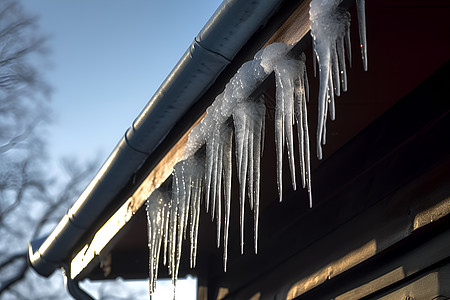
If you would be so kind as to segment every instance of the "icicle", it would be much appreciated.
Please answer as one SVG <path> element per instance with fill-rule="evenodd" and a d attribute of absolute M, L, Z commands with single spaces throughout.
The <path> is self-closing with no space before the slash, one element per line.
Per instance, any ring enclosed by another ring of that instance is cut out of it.
<path fill-rule="evenodd" d="M 238 173 L 238 177 L 240 184 L 240 237 L 241 253 L 243 253 L 244 241 L 244 212 L 246 189 L 253 200 L 254 219 L 255 247 L 255 253 L 257 250 L 257 230 L 259 209 L 260 167 L 260 161 L 262 145 L 262 131 L 264 126 L 265 112 L 265 105 L 259 100 L 249 100 L 249 101 L 238 103 L 233 113 L 233 117 L 235 132 L 235 138 L 237 147 L 236 152 Z M 252 161 L 252 164 L 248 164 L 247 161 Z M 249 180 L 247 180 L 247 174 L 253 174 L 248 176 Z"/>
<path fill-rule="evenodd" d="M 315 54 L 316 52 L 315 47 L 313 42 L 312 45 L 312 50 L 313 56 L 312 54 L 313 66 L 313 75 L 316 79 L 317 75 L 317 58 Z"/>
<path fill-rule="evenodd" d="M 282 83 L 277 80 L 276 99 L 275 124 L 275 140 L 277 163 L 277 184 L 279 195 L 279 201 L 282 202 L 282 161 L 284 149 L 284 126 L 283 128 L 284 122 L 284 97 L 282 96 L 282 92 L 283 88 Z"/>
<path fill-rule="evenodd" d="M 167 195 L 156 190 L 147 200 L 148 235 L 149 257 L 149 276 L 150 294 L 153 294 L 155 288 L 158 271 L 158 267 L 161 245 L 165 229 L 165 210 L 167 209 L 167 205 L 169 201 Z"/>
<path fill-rule="evenodd" d="M 247 186 L 248 186 L 247 190 L 249 202 L 250 209 L 253 210 L 254 206 L 254 171 L 253 173 L 254 167 L 254 160 L 253 156 L 254 152 L 254 135 L 255 125 L 253 122 L 249 122 L 249 126 L 248 130 L 249 132 L 246 143 L 248 148 L 247 150 L 248 154 L 248 167 Z"/>
<path fill-rule="evenodd" d="M 336 44 L 339 64 L 340 76 L 342 87 L 342 89 L 345 93 L 347 90 L 347 75 L 346 70 L 345 55 L 344 42 L 344 38 L 338 36 L 337 41 L 337 46 Z"/>
<path fill-rule="evenodd" d="M 350 14 L 339 6 L 342 0 L 331 0 L 327 1 L 319 0 L 312 0 L 310 6 L 311 33 L 313 38 L 313 51 L 319 63 L 319 75 L 320 81 L 318 105 L 317 149 L 317 155 L 320 160 L 322 157 L 322 151 L 321 146 L 325 144 L 326 130 L 326 122 L 328 113 L 326 107 L 328 104 L 330 115 L 330 119 L 334 121 L 335 115 L 334 97 L 340 95 L 341 87 L 344 92 L 348 90 L 345 60 L 345 47 L 351 67 L 350 23 Z M 367 52 L 366 39 L 365 16 L 365 4 L 364 0 L 356 0 L 357 9 L 361 51 L 362 55 L 364 70 L 367 70 Z"/>
<path fill-rule="evenodd" d="M 210 152 L 212 153 L 212 159 L 211 164 L 212 162 L 211 171 L 212 169 L 211 178 L 211 185 L 210 198 L 211 214 L 212 220 L 214 220 L 215 212 L 215 208 L 217 193 L 218 183 L 220 179 L 221 174 L 218 173 L 218 161 L 219 153 L 218 144 L 216 140 L 218 137 L 217 138 L 217 133 L 215 133 L 212 139 L 212 143 L 211 144 L 207 142 L 207 148 L 212 148 Z"/>
<path fill-rule="evenodd" d="M 345 47 L 347 55 L 347 60 L 348 58 L 350 69 L 352 66 L 352 56 L 351 45 L 351 41 L 350 26 L 348 26 L 346 30 L 346 33 L 344 38 L 345 42 Z"/>
<path fill-rule="evenodd" d="M 173 185 L 172 192 L 171 207 L 169 225 L 169 248 L 168 246 L 169 254 L 169 265 L 168 267 L 169 273 L 172 277 L 172 283 L 175 284 L 175 267 L 176 245 L 177 230 L 178 210 L 179 203 L 178 196 L 180 193 L 179 189 L 180 185 L 179 181 L 181 180 L 174 170 L 173 175 Z"/>
<path fill-rule="evenodd" d="M 217 236 L 216 243 L 218 248 L 220 245 L 220 239 L 222 212 L 222 196 L 223 168 L 224 145 L 226 138 L 224 138 L 224 132 L 228 130 L 229 125 L 224 122 L 215 124 L 213 131 L 209 136 L 209 137 L 206 141 L 206 151 L 207 155 L 206 166 L 206 170 L 207 170 L 205 179 L 206 185 L 207 206 L 209 198 L 211 209 L 211 216 L 213 220 L 216 219 L 217 231 Z M 208 182 L 212 186 L 208 188 Z M 216 113 L 216 118 L 218 114 Z"/>
<path fill-rule="evenodd" d="M 356 0 L 357 12 L 358 20 L 358 24 L 360 41 L 360 45 L 362 57 L 364 71 L 368 71 L 367 50 L 367 45 L 366 28 L 365 7 L 365 0 Z"/>
<path fill-rule="evenodd" d="M 184 240 L 186 240 L 188 224 L 188 218 L 190 210 L 191 204 L 190 205 L 191 199 L 191 195 L 193 183 L 191 177 L 184 178 L 185 182 L 184 181 L 185 188 L 185 194 L 184 211 L 183 222 L 184 220 L 182 235 Z M 189 167 L 191 166 L 186 166 Z M 186 170 L 189 171 L 191 170 Z"/>
<path fill-rule="evenodd" d="M 216 199 L 217 203 L 216 208 L 216 223 L 217 227 L 216 234 L 217 236 L 216 241 L 216 245 L 218 249 L 220 246 L 220 241 L 221 235 L 220 237 L 221 227 L 221 222 L 222 214 L 221 216 L 222 198 L 221 196 L 222 192 L 222 187 L 223 165 L 223 143 L 220 143 L 219 147 L 218 148 L 217 176 L 218 180 L 217 181 L 216 194 L 217 192 Z"/>
<path fill-rule="evenodd" d="M 299 149 L 302 184 L 303 188 L 307 188 L 310 200 L 310 206 L 312 206 L 312 202 L 310 184 L 311 177 L 310 176 L 310 159 L 309 136 L 306 102 L 309 100 L 308 81 L 305 62 L 307 57 L 302 53 L 300 60 L 297 63 L 298 73 L 295 82 L 294 95 L 295 93 L 294 109 L 295 119 L 297 126 Z"/>
<path fill-rule="evenodd" d="M 302 96 L 303 100 L 302 101 L 302 115 L 301 119 L 303 123 L 302 130 L 304 134 L 303 152 L 304 154 L 305 168 L 306 166 L 304 177 L 306 177 L 306 186 L 309 197 L 310 208 L 312 208 L 312 198 L 311 181 L 310 158 L 309 132 L 308 125 L 308 118 L 306 102 L 308 101 L 308 93 L 306 93 L 306 99 Z M 304 82 L 304 85 L 307 84 L 306 69 L 305 67 L 305 73 L 306 82 Z"/>
<path fill-rule="evenodd" d="M 335 80 L 332 79 L 336 77 L 330 74 L 329 79 L 329 89 L 327 95 L 327 105 L 326 114 L 329 113 L 330 119 L 331 120 L 335 120 L 335 92 L 332 91 L 336 91 L 335 86 Z M 326 143 L 326 136 L 325 132 L 326 126 L 326 120 L 325 118 L 324 133 L 323 140 L 322 144 L 325 145 Z M 338 87 L 339 86 L 339 82 L 337 82 Z"/>
<path fill-rule="evenodd" d="M 254 217 L 254 245 L 255 255 L 258 251 L 258 238 L 259 216 L 260 190 L 260 160 L 262 156 L 263 152 L 264 139 L 265 127 L 265 113 L 266 109 L 264 105 L 264 97 L 259 100 L 261 104 L 257 106 L 258 112 L 258 117 L 255 121 L 253 141 L 253 152 L 252 157 L 254 162 L 253 167 L 250 171 L 253 175 L 253 191 L 252 191 L 254 202 L 253 201 Z"/>
<path fill-rule="evenodd" d="M 276 83 L 277 87 L 276 92 L 276 97 L 275 128 L 275 140 L 277 163 L 277 184 L 280 203 L 282 200 L 282 159 L 284 150 L 285 136 L 285 110 L 286 108 L 284 103 L 285 99 L 283 85 L 287 83 L 279 79 L 283 77 L 277 76 L 280 70 L 276 73 Z M 261 65 L 264 69 L 266 73 L 270 73 L 276 69 L 277 63 L 281 60 L 283 60 L 288 52 L 293 47 L 279 43 L 274 43 L 264 49 L 261 55 Z"/>
<path fill-rule="evenodd" d="M 210 211 L 209 210 L 210 201 L 211 189 L 212 180 L 213 168 L 213 160 L 214 156 L 213 155 L 214 149 L 212 146 L 208 147 L 207 145 L 206 154 L 206 160 L 205 181 L 205 189 L 206 187 L 205 194 L 205 200 L 206 212 Z"/>
<path fill-rule="evenodd" d="M 197 243 L 198 237 L 198 230 L 199 218 L 201 198 L 202 186 L 203 178 L 199 177 L 195 179 L 193 187 L 193 197 L 191 200 L 191 220 L 190 227 L 191 225 L 190 236 L 190 245 L 191 243 L 190 252 L 190 268 L 194 268 L 196 264 Z"/>
<path fill-rule="evenodd" d="M 233 113 L 233 118 L 235 131 L 236 151 L 237 170 L 239 183 L 240 183 L 240 216 L 239 220 L 240 226 L 240 244 L 241 254 L 243 254 L 244 244 L 244 217 L 245 197 L 247 169 L 247 162 L 248 158 L 247 145 L 249 126 L 249 122 L 246 107 L 249 104 L 246 102 L 242 102 L 237 105 Z"/>
<path fill-rule="evenodd" d="M 170 201 L 166 206 L 165 210 L 164 223 L 164 250 L 163 265 L 167 266 L 167 256 L 168 249 L 169 229 L 169 223 L 171 211 L 171 207 L 172 205 Z"/>
<path fill-rule="evenodd" d="M 224 209 L 224 252 L 223 256 L 224 262 L 224 270 L 226 273 L 227 263 L 228 240 L 229 224 L 230 215 L 231 199 L 231 190 L 232 168 L 232 141 L 233 133 L 232 128 L 229 124 L 223 134 L 224 136 L 224 144 L 223 152 L 224 156 L 223 161 L 224 192 L 224 198 L 225 202 Z"/>
<path fill-rule="evenodd" d="M 298 77 L 301 73 L 303 87 L 301 92 L 305 95 L 309 93 L 308 87 L 304 86 L 308 84 L 305 76 L 304 61 L 301 66 L 298 61 L 287 56 L 290 47 L 286 45 L 277 45 L 278 48 L 274 48 L 267 52 L 263 52 L 263 58 L 261 63 L 265 69 L 274 69 L 276 80 L 276 101 L 275 124 L 275 136 L 277 155 L 277 183 L 280 201 L 282 200 L 282 161 L 285 144 L 286 145 L 288 156 L 293 189 L 296 190 L 296 184 L 293 131 L 294 117 L 294 88 L 295 82 L 299 80 Z M 298 113 L 301 110 L 297 109 Z"/>
<path fill-rule="evenodd" d="M 204 176 L 204 167 L 205 163 L 203 154 L 200 153 L 185 160 L 181 161 L 174 166 L 173 175 L 172 192 L 172 204 L 169 225 L 169 234 L 170 238 L 169 243 L 169 271 L 172 276 L 174 286 L 176 283 L 181 256 L 182 242 L 187 230 L 188 218 L 190 219 L 189 225 L 191 229 L 189 234 L 191 245 L 191 250 L 190 263 L 191 267 L 195 267 L 197 248 L 198 226 L 201 196 L 202 195 L 201 188 Z"/>
<path fill-rule="evenodd" d="M 190 267 L 193 268 L 195 267 L 195 263 L 196 243 L 196 238 L 195 240 L 196 235 L 197 219 L 199 216 L 199 203 L 200 199 L 198 194 L 201 188 L 199 185 L 201 181 L 201 178 L 192 181 L 192 198 L 190 202 L 190 236 L 189 234 L 190 242 Z"/>
<path fill-rule="evenodd" d="M 179 162 L 174 168 L 173 173 L 172 203 L 172 207 L 170 225 L 171 236 L 170 243 L 170 258 L 169 271 L 172 277 L 172 284 L 175 285 L 177 278 L 177 266 L 180 258 L 178 250 L 179 246 L 177 241 L 181 240 L 179 233 L 183 227 L 180 223 L 180 206 L 184 201 L 183 171 L 183 162 Z"/>
<path fill-rule="evenodd" d="M 204 154 L 200 152 L 186 160 L 185 166 L 188 170 L 185 174 L 188 187 L 191 191 L 189 200 L 190 206 L 190 247 L 190 264 L 191 268 L 194 268 L 196 264 L 197 244 L 198 238 L 198 226 L 199 222 L 200 206 L 202 194 L 202 188 L 204 177 L 204 167 L 205 165 Z"/>
<path fill-rule="evenodd" d="M 297 61 L 288 59 L 290 60 L 284 60 L 278 63 L 275 69 L 275 75 L 277 83 L 277 90 L 281 87 L 281 95 L 282 99 L 281 102 L 284 107 L 283 113 L 284 117 L 283 121 L 282 135 L 286 140 L 281 142 L 286 144 L 293 188 L 295 191 L 296 189 L 295 163 L 294 156 L 293 127 L 294 117 L 294 81 L 298 74 Z M 277 98 L 277 102 L 281 99 Z M 282 164 L 281 160 L 279 163 Z"/>
<path fill-rule="evenodd" d="M 332 90 L 336 96 L 340 96 L 340 74 L 338 58 L 336 44 L 332 44 L 331 53 L 331 72 L 332 76 L 330 77 L 332 80 L 331 84 L 333 85 L 333 89 Z M 336 42 L 337 44 L 337 40 L 336 38 Z"/>

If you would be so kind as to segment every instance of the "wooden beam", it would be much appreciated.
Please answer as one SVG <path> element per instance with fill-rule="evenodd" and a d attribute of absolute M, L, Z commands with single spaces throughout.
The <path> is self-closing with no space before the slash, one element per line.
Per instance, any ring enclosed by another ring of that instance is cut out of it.
<path fill-rule="evenodd" d="M 309 9 L 311 0 L 304 0 L 300 5 L 290 16 L 284 23 L 276 32 L 267 42 L 264 47 L 270 44 L 275 43 L 284 43 L 290 45 L 295 44 L 301 40 L 310 30 Z"/>

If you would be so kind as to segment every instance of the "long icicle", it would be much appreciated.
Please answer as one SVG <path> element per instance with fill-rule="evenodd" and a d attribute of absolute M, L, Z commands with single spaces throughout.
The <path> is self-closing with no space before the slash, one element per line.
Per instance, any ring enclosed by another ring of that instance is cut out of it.
<path fill-rule="evenodd" d="M 172 200 L 167 206 L 167 213 L 164 212 L 165 219 L 162 238 L 154 241 L 155 246 L 164 243 L 165 250 L 164 261 L 168 260 L 169 272 L 175 287 L 180 262 L 183 236 L 187 236 L 187 228 L 190 227 L 189 238 L 191 244 L 190 255 L 190 267 L 195 267 L 196 263 L 198 230 L 201 196 L 205 194 L 205 206 L 217 223 L 217 243 L 219 247 L 221 231 L 222 205 L 224 209 L 223 218 L 224 271 L 227 269 L 231 198 L 232 147 L 233 131 L 230 121 L 232 116 L 236 149 L 237 174 L 240 186 L 240 234 L 241 254 L 244 250 L 244 221 L 246 196 L 253 211 L 254 235 L 254 251 L 258 253 L 258 237 L 261 158 L 264 146 L 265 122 L 265 110 L 264 97 L 253 99 L 249 98 L 253 90 L 271 73 L 275 71 L 277 90 L 276 134 L 277 150 L 277 178 L 280 200 L 282 196 L 282 157 L 286 146 L 293 188 L 296 189 L 293 125 L 297 124 L 299 136 L 299 150 L 301 166 L 302 185 L 308 189 L 311 204 L 311 187 L 309 141 L 306 107 L 309 93 L 304 54 L 299 61 L 287 54 L 293 46 L 274 44 L 259 52 L 253 61 L 245 63 L 226 87 L 224 93 L 216 97 L 216 101 L 208 108 L 206 116 L 190 133 L 183 158 L 173 169 Z M 341 68 L 340 51 L 335 51 L 334 69 Z M 326 99 L 332 93 L 333 79 L 330 75 L 326 92 Z M 329 102 L 325 102 L 324 113 L 326 117 Z M 200 165 L 202 169 L 195 169 Z"/>
<path fill-rule="evenodd" d="M 224 163 L 223 171 L 224 181 L 224 198 L 225 202 L 224 209 L 224 252 L 223 256 L 224 264 L 224 271 L 226 272 L 227 268 L 228 250 L 228 239 L 230 218 L 231 196 L 232 165 L 232 146 L 233 132 L 231 124 L 227 124 L 224 133 L 224 157 L 223 161 Z"/>
<path fill-rule="evenodd" d="M 204 177 L 204 171 L 205 159 L 203 151 L 198 152 L 192 157 L 191 157 L 186 160 L 189 167 L 189 172 L 184 173 L 187 177 L 186 182 L 188 182 L 189 186 L 188 188 L 191 190 L 189 202 L 191 215 L 190 220 L 190 229 L 191 253 L 190 262 L 191 268 L 195 267 L 196 263 L 197 244 L 198 232 L 198 226 L 200 210 L 200 205 L 202 194 L 202 188 Z"/>
<path fill-rule="evenodd" d="M 309 95 L 308 86 L 308 81 L 305 64 L 306 58 L 303 53 L 297 63 L 297 68 L 298 68 L 294 91 L 295 96 L 294 105 L 295 120 L 297 125 L 299 148 L 302 183 L 303 189 L 307 186 L 309 170 L 310 161 L 309 160 L 309 136 L 307 122 L 306 101 L 307 103 Z"/>
<path fill-rule="evenodd" d="M 365 10 L 365 0 L 356 0 L 357 12 L 358 20 L 358 24 L 360 41 L 360 45 L 362 57 L 364 71 L 368 71 L 367 49 L 366 23 Z"/>
<path fill-rule="evenodd" d="M 319 87 L 318 112 L 317 141 L 317 157 L 322 160 L 322 146 L 326 141 L 326 124 L 328 113 L 326 107 L 328 107 L 331 121 L 335 119 L 335 96 L 341 95 L 341 86 L 343 91 L 347 91 L 347 79 L 345 59 L 345 50 L 347 50 L 348 59 L 351 67 L 350 23 L 350 16 L 349 12 L 339 6 L 343 0 L 331 0 L 327 1 L 317 0 L 311 0 L 310 7 L 311 34 L 313 38 L 313 50 L 319 64 L 319 76 L 320 80 Z M 366 40 L 365 17 L 365 4 L 364 0 L 356 0 L 357 7 L 360 41 L 364 70 L 367 70 L 367 55 Z"/>
<path fill-rule="evenodd" d="M 243 143 L 242 152 L 241 157 L 242 155 L 242 161 L 241 168 L 239 171 L 241 180 L 240 181 L 240 226 L 241 230 L 240 233 L 241 241 L 240 245 L 241 253 L 242 255 L 244 252 L 244 233 L 245 203 L 246 187 L 247 177 L 248 155 L 248 146 L 247 142 L 249 133 L 248 130 L 248 116 L 245 116 L 244 118 L 243 139 Z"/>
<path fill-rule="evenodd" d="M 253 152 L 252 156 L 254 161 L 253 168 L 254 169 L 249 171 L 254 174 L 253 179 L 253 191 L 252 191 L 254 202 L 253 201 L 254 219 L 254 247 L 255 255 L 258 251 L 258 235 L 259 219 L 260 177 L 260 161 L 262 156 L 264 139 L 263 139 L 265 127 L 265 118 L 266 108 L 264 102 L 264 97 L 257 99 L 255 110 L 257 113 L 258 118 L 254 122 L 255 126 L 253 131 L 254 137 L 253 139 L 254 143 L 252 148 Z"/>
<path fill-rule="evenodd" d="M 181 252 L 183 239 L 184 226 L 185 222 L 184 222 L 186 215 L 186 202 L 188 201 L 187 194 L 188 194 L 187 190 L 188 186 L 186 180 L 187 179 L 185 175 L 186 167 L 186 163 L 187 162 L 183 161 L 176 165 L 174 169 L 178 176 L 177 184 L 180 184 L 178 189 L 179 193 L 177 196 L 178 213 L 177 216 L 176 239 L 176 252 L 174 270 L 174 274 L 172 275 L 174 278 L 174 286 L 176 285 L 176 281 L 178 277 L 178 273 L 181 256 Z M 180 168 L 177 170 L 177 166 Z"/>
<path fill-rule="evenodd" d="M 164 226 L 165 222 L 164 215 L 165 215 L 164 211 L 168 202 L 166 195 L 159 191 L 155 191 L 147 200 L 146 205 L 147 210 L 148 230 L 149 261 L 149 277 L 150 295 L 154 292 L 156 284 L 156 280 L 158 272 L 158 265 L 162 239 L 164 230 Z"/>
<path fill-rule="evenodd" d="M 223 164 L 223 142 L 222 140 L 218 146 L 217 171 L 217 175 L 216 200 L 216 222 L 217 228 L 216 233 L 217 231 L 216 245 L 218 249 L 220 246 L 220 234 L 221 230 L 222 206 L 222 196 L 221 198 L 222 190 L 222 186 Z"/>
<path fill-rule="evenodd" d="M 282 202 L 282 166 L 284 147 L 285 140 L 284 139 L 284 115 L 285 117 L 284 110 L 285 106 L 284 105 L 284 98 L 282 94 L 283 88 L 283 82 L 276 79 L 276 83 L 277 87 L 276 92 L 276 100 L 275 123 L 275 140 L 277 163 L 277 183 L 279 195 L 279 201 Z"/>
<path fill-rule="evenodd" d="M 294 80 L 297 74 L 294 65 L 296 61 L 289 59 L 278 62 L 275 68 L 275 76 L 277 84 L 277 91 L 279 88 L 282 92 L 278 94 L 281 98 L 281 99 L 277 97 L 277 102 L 281 101 L 280 105 L 277 104 L 277 110 L 282 106 L 283 121 L 281 130 L 283 133 L 284 138 L 281 142 L 286 144 L 287 151 L 292 183 L 293 190 L 296 190 L 295 162 L 294 155 L 293 125 L 294 119 Z M 282 173 L 282 161 L 277 161 L 281 164 L 278 168 Z M 281 157 L 279 153 L 277 157 Z M 280 113 L 276 112 L 277 116 Z"/>

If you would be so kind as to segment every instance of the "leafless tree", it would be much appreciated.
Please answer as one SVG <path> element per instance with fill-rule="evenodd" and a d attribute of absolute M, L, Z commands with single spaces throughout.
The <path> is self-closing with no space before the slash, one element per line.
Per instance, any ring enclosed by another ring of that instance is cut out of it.
<path fill-rule="evenodd" d="M 10 0 L 3 0 L 0 4 L 0 153 L 4 153 L 12 149 L 37 150 L 42 141 L 36 139 L 34 135 L 40 124 L 48 121 L 49 105 L 48 101 L 50 89 L 48 84 L 40 76 L 39 67 L 30 61 L 35 57 L 45 58 L 46 49 L 45 44 L 46 39 L 38 33 L 37 21 L 36 17 L 30 17 L 25 14 L 19 2 Z"/>
<path fill-rule="evenodd" d="M 31 271 L 27 263 L 27 242 L 33 239 L 49 233 L 80 194 L 87 183 L 85 179 L 90 178 L 98 164 L 94 163 L 79 164 L 73 159 L 67 159 L 62 163 L 67 178 L 56 180 L 49 167 L 46 149 L 46 129 L 50 124 L 50 88 L 41 75 L 41 68 L 35 63 L 46 60 L 48 52 L 46 48 L 46 38 L 41 35 L 37 26 L 37 18 L 28 16 L 18 0 L 0 0 L 0 300 L 12 299 L 29 300 L 44 299 L 70 299 L 64 288 L 61 273 L 55 272 L 53 280 L 44 279 Z M 119 285 L 115 284 L 101 285 L 97 290 L 98 297 L 102 299 L 131 299 L 136 298 L 131 292 L 120 298 L 119 293 L 113 292 Z"/>
<path fill-rule="evenodd" d="M 35 292 L 31 297 L 28 291 L 35 290 L 33 284 L 26 260 L 27 241 L 42 235 L 44 231 L 48 231 L 60 218 L 70 203 L 74 201 L 84 186 L 87 173 L 93 172 L 93 164 L 80 168 L 74 163 L 65 162 L 67 180 L 63 183 L 52 179 L 46 166 L 45 129 L 49 122 L 50 110 L 49 97 L 50 87 L 42 78 L 39 67 L 35 62 L 46 59 L 46 40 L 39 32 L 36 18 L 27 15 L 18 1 L 12 0 L 1 0 L 0 5 L 0 299 L 37 299 L 41 296 Z M 46 299 L 61 299 L 61 289 L 52 289 L 41 297 Z"/>

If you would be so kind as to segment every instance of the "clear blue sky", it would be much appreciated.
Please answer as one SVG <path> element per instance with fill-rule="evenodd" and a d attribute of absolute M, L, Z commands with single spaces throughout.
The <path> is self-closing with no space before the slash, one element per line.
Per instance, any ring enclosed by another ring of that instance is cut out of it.
<path fill-rule="evenodd" d="M 50 37 L 48 44 L 51 50 L 49 59 L 53 66 L 43 72 L 54 89 L 52 100 L 55 118 L 49 137 L 51 156 L 55 161 L 64 156 L 77 157 L 82 160 L 99 156 L 102 164 L 106 158 L 192 42 L 194 38 L 220 4 L 220 0 L 165 1 L 149 0 L 70 0 L 21 0 L 29 13 L 38 15 L 41 31 Z"/>
<path fill-rule="evenodd" d="M 97 157 L 104 163 L 107 157 L 181 57 L 204 25 L 222 1 L 218 0 L 164 1 L 154 0 L 21 0 L 28 12 L 39 16 L 40 31 L 50 37 L 48 45 L 51 50 L 49 58 L 52 66 L 42 71 L 54 89 L 52 102 L 55 118 L 49 132 L 49 148 L 54 167 L 62 157 L 74 157 L 83 161 Z"/>

